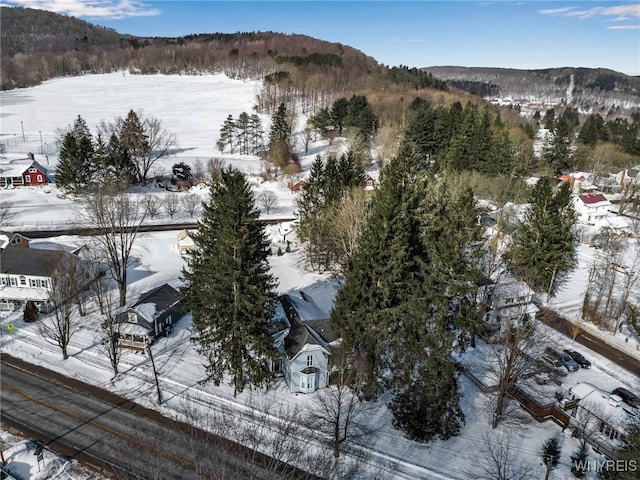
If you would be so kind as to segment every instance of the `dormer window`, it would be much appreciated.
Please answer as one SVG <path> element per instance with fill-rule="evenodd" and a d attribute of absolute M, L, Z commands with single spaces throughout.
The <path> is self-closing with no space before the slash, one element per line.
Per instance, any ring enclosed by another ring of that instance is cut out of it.
<path fill-rule="evenodd" d="M 306 362 L 307 367 L 309 367 L 313 366 L 313 355 L 307 355 L 307 359 Z"/>
<path fill-rule="evenodd" d="M 37 171 L 37 169 L 32 167 L 33 168 L 29 168 L 28 172 L 31 173 L 36 173 Z"/>

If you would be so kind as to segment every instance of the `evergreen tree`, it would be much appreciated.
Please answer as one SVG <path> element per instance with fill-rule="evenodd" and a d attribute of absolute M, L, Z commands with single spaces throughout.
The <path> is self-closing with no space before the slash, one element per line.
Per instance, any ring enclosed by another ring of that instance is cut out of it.
<path fill-rule="evenodd" d="M 349 103 L 346 98 L 338 98 L 333 104 L 331 109 L 330 116 L 334 126 L 338 128 L 338 135 L 342 135 L 344 125 L 348 112 L 348 107 Z"/>
<path fill-rule="evenodd" d="M 135 169 L 136 182 L 142 182 L 146 180 L 145 162 L 151 151 L 151 147 L 148 136 L 140 119 L 134 110 L 130 110 L 126 118 L 122 122 L 120 130 L 119 141 L 123 147 L 127 150 L 129 156 Z"/>
<path fill-rule="evenodd" d="M 250 151 L 250 116 L 245 112 L 241 112 L 239 115 L 237 120 L 235 124 L 236 128 L 236 143 L 239 149 L 239 153 L 247 155 Z"/>
<path fill-rule="evenodd" d="M 404 136 L 403 141 L 411 143 L 415 153 L 427 163 L 431 161 L 432 156 L 438 151 L 438 142 L 436 136 L 436 125 L 437 115 L 427 104 L 421 107 L 417 107 L 415 113 L 410 116 Z"/>
<path fill-rule="evenodd" d="M 347 108 L 347 113 L 344 119 L 344 124 L 354 128 L 356 132 L 356 135 L 363 139 L 369 139 L 376 129 L 377 121 L 376 117 L 366 97 L 362 95 L 355 95 L 348 101 Z"/>
<path fill-rule="evenodd" d="M 224 152 L 225 148 L 228 147 L 231 154 L 235 153 L 234 152 L 234 148 L 236 137 L 237 137 L 235 120 L 234 120 L 232 115 L 228 115 L 228 117 L 226 118 L 220 131 L 220 137 L 218 143 L 219 148 L 220 152 Z"/>
<path fill-rule="evenodd" d="M 250 116 L 249 121 L 249 132 L 250 130 L 249 139 L 250 149 L 249 153 L 254 154 L 259 154 L 264 148 L 264 132 L 261 119 L 258 115 L 254 113 Z"/>
<path fill-rule="evenodd" d="M 80 193 L 84 187 L 79 176 L 77 174 L 82 168 L 81 158 L 78 152 L 78 147 L 76 139 L 71 131 L 64 135 L 59 155 L 59 161 L 56 168 L 55 179 L 58 187 L 75 194 Z"/>
<path fill-rule="evenodd" d="M 266 386 L 272 378 L 268 365 L 276 354 L 271 336 L 274 317 L 275 299 L 275 282 L 269 271 L 268 257 L 270 249 L 263 225 L 258 222 L 259 210 L 255 207 L 253 195 L 243 173 L 229 168 L 222 171 L 221 178 L 211 186 L 210 199 L 204 206 L 204 213 L 194 240 L 197 247 L 188 260 L 188 266 L 183 272 L 186 284 L 182 292 L 192 313 L 194 329 L 198 340 L 198 352 L 207 358 L 207 380 L 219 385 L 225 374 L 230 375 L 235 394 L 242 392 L 246 384 Z"/>
<path fill-rule="evenodd" d="M 575 240 L 573 230 L 575 215 L 571 201 L 571 193 L 569 184 L 565 183 L 554 193 L 549 179 L 543 176 L 533 188 L 530 199 L 530 207 L 526 214 L 524 222 L 515 233 L 508 254 L 511 267 L 518 276 L 528 282 L 534 290 L 547 292 L 550 296 L 555 293 L 565 274 L 574 266 L 575 248 Z"/>
<path fill-rule="evenodd" d="M 190 166 L 183 162 L 180 162 L 173 165 L 172 170 L 172 174 L 179 180 L 186 182 L 191 183 L 193 179 L 193 177 Z"/>
<path fill-rule="evenodd" d="M 313 131 L 319 132 L 324 135 L 332 124 L 332 118 L 331 114 L 327 108 L 323 106 L 315 115 L 311 116 L 308 123 L 315 130 Z"/>
<path fill-rule="evenodd" d="M 548 480 L 551 470 L 555 469 L 558 465 L 561 451 L 558 440 L 552 437 L 545 441 L 542 448 L 542 458 L 544 463 L 546 467 L 546 473 L 545 480 Z"/>
<path fill-rule="evenodd" d="M 564 120 L 558 121 L 551 141 L 544 150 L 543 154 L 544 160 L 550 173 L 555 175 L 571 168 L 570 148 L 571 142 L 569 125 Z"/>
<path fill-rule="evenodd" d="M 604 121 L 600 115 L 596 114 L 594 115 L 590 115 L 584 122 L 578 135 L 577 141 L 585 145 L 595 146 L 599 140 L 605 140 L 606 138 L 604 127 Z"/>
<path fill-rule="evenodd" d="M 93 175 L 94 169 L 93 158 L 94 148 L 91 134 L 83 118 L 79 114 L 70 130 L 64 135 L 59 156 L 59 162 L 56 169 L 56 184 L 60 187 L 72 193 L 80 193 L 86 189 Z"/>
<path fill-rule="evenodd" d="M 286 107 L 282 102 L 272 117 L 272 123 L 269 138 L 269 154 L 272 161 L 277 167 L 284 168 L 291 162 L 291 126 L 287 118 Z"/>

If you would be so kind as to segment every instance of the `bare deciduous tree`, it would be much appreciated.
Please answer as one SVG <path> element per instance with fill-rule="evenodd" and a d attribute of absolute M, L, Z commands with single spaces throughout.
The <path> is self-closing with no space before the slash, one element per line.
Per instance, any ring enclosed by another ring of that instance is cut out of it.
<path fill-rule="evenodd" d="M 184 195 L 181 199 L 181 203 L 186 212 L 187 211 L 192 219 L 198 211 L 202 202 L 200 196 L 194 193 Z"/>
<path fill-rule="evenodd" d="M 118 294 L 116 287 L 105 274 L 107 267 L 98 256 L 99 248 L 93 248 L 89 247 L 89 252 L 90 262 L 88 262 L 89 267 L 93 280 L 90 285 L 90 293 L 99 308 L 102 318 L 101 329 L 101 344 L 109 360 L 115 377 L 119 372 L 118 367 L 121 355 L 120 341 L 123 323 L 118 320 L 117 314 L 119 309 Z"/>
<path fill-rule="evenodd" d="M 505 433 L 501 432 L 486 433 L 484 441 L 480 443 L 477 454 L 477 460 L 467 473 L 469 477 L 479 480 L 527 480 L 536 478 L 532 468 L 532 465 L 519 459 L 518 451 L 519 447 L 513 434 L 509 432 Z"/>
<path fill-rule="evenodd" d="M 518 402 L 509 398 L 518 382 L 531 384 L 530 377 L 535 371 L 531 360 L 536 357 L 541 343 L 535 328 L 535 322 L 529 319 L 525 313 L 523 307 L 514 319 L 508 321 L 504 334 L 498 343 L 486 345 L 487 349 L 487 354 L 483 361 L 482 367 L 490 385 L 495 385 L 496 389 L 492 399 L 492 428 L 496 428 L 499 423 L 506 421 L 510 422 L 517 421 L 520 410 Z"/>
<path fill-rule="evenodd" d="M 259 205 L 263 208 L 265 213 L 269 214 L 273 211 L 278 207 L 278 197 L 274 192 L 269 190 L 265 190 L 258 194 L 257 199 Z"/>
<path fill-rule="evenodd" d="M 0 200 L 0 231 L 11 221 L 12 221 L 16 214 L 14 208 L 14 203 L 6 200 Z"/>
<path fill-rule="evenodd" d="M 215 157 L 209 159 L 207 165 L 207 169 L 211 180 L 217 180 L 221 178 L 221 173 L 224 167 L 224 161 L 219 158 Z"/>
<path fill-rule="evenodd" d="M 169 193 L 164 196 L 163 201 L 163 207 L 172 220 L 173 219 L 178 210 L 179 206 L 179 200 L 175 193 Z"/>
<path fill-rule="evenodd" d="M 39 332 L 46 341 L 61 348 L 63 360 L 68 359 L 68 346 L 73 335 L 80 328 L 80 317 L 74 312 L 79 292 L 79 285 L 86 285 L 86 271 L 84 271 L 79 258 L 74 255 L 65 252 L 62 253 L 49 286 L 49 301 L 54 308 L 53 316 L 38 323 Z"/>
<path fill-rule="evenodd" d="M 152 220 L 159 213 L 160 207 L 160 203 L 156 196 L 151 193 L 146 193 L 142 199 L 142 205 L 148 215 Z"/>
<path fill-rule="evenodd" d="M 324 435 L 328 444 L 331 448 L 334 457 L 338 458 L 347 441 L 357 441 L 364 437 L 373 433 L 373 429 L 365 422 L 366 413 L 372 410 L 373 404 L 362 400 L 355 395 L 351 389 L 359 381 L 357 370 L 350 365 L 347 356 L 342 352 L 336 352 L 333 356 L 333 384 L 315 393 L 307 418 L 309 428 L 319 432 Z"/>
<path fill-rule="evenodd" d="M 119 305 L 123 307 L 126 303 L 127 281 L 127 269 L 133 262 L 132 253 L 139 229 L 146 216 L 146 212 L 142 204 L 124 193 L 111 193 L 107 191 L 99 191 L 87 197 L 81 217 L 81 221 L 89 227 L 96 229 L 98 234 L 94 237 L 96 241 L 96 246 L 101 256 L 107 263 L 109 272 L 118 285 L 119 297 Z"/>

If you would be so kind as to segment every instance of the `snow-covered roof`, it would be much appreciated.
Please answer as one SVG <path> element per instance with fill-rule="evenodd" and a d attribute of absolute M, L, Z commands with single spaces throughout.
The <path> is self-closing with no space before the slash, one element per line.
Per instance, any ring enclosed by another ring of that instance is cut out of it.
<path fill-rule="evenodd" d="M 11 301 L 21 302 L 30 301 L 43 302 L 48 300 L 49 294 L 47 290 L 43 289 L 27 287 L 22 287 L 0 286 L 0 299 Z"/>
<path fill-rule="evenodd" d="M 152 303 L 144 303 L 135 306 L 134 310 L 143 317 L 148 320 L 152 321 L 156 313 L 156 304 Z"/>
<path fill-rule="evenodd" d="M 8 236 L 3 234 L 0 234 L 0 250 L 2 250 L 6 248 L 9 244 L 10 240 Z"/>
<path fill-rule="evenodd" d="M 582 382 L 571 388 L 569 391 L 575 399 L 579 400 L 579 404 L 584 408 L 608 423 L 623 433 L 630 420 L 630 414 L 629 414 L 618 396 L 607 392 L 587 382 Z"/>
<path fill-rule="evenodd" d="M 40 171 L 46 174 L 47 170 L 39 164 L 33 160 L 29 159 L 25 159 L 23 160 L 14 160 L 9 163 L 0 164 L 0 177 L 21 177 L 27 172 L 29 168 L 36 168 Z"/>

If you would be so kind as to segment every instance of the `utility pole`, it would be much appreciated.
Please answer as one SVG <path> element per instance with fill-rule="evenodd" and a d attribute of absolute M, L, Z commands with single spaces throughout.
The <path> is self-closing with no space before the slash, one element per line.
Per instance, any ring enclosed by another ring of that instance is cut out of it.
<path fill-rule="evenodd" d="M 151 345 L 150 342 L 147 346 L 147 348 L 151 362 L 156 386 L 158 399 L 158 404 L 162 403 L 161 391 L 160 389 L 159 382 L 154 360 L 152 353 Z"/>
<path fill-rule="evenodd" d="M 23 121 L 19 122 L 21 123 L 21 128 L 23 140 L 23 142 L 26 141 L 24 130 Z"/>

